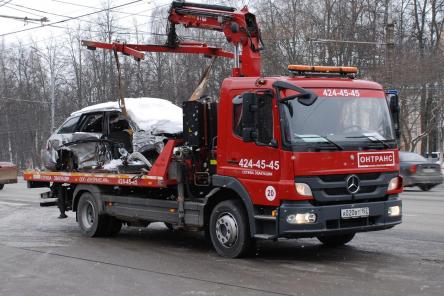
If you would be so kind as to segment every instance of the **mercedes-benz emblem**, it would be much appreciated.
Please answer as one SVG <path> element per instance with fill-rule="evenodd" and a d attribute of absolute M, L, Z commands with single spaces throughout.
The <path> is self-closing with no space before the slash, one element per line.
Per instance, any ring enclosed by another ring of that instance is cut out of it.
<path fill-rule="evenodd" d="M 349 193 L 354 194 L 355 194 L 359 191 L 360 187 L 360 179 L 355 175 L 351 175 L 347 177 L 346 182 L 346 187 Z"/>

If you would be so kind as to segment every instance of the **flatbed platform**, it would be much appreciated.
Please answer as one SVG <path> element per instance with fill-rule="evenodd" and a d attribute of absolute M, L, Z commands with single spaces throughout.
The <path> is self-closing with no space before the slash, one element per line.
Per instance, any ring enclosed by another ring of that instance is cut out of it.
<path fill-rule="evenodd" d="M 40 171 L 33 170 L 24 172 L 24 180 L 34 182 L 52 182 L 59 183 L 82 184 L 108 185 L 121 186 L 152 187 L 166 187 L 169 182 L 164 177 L 158 176 L 152 176 L 145 174 L 127 174 L 105 173 L 72 172 L 62 172 Z"/>
<path fill-rule="evenodd" d="M 168 172 L 171 162 L 174 146 L 180 141 L 176 140 L 169 140 L 153 165 L 149 172 L 136 174 L 104 172 L 63 172 L 45 171 L 31 170 L 25 171 L 23 176 L 26 181 L 38 183 L 46 182 L 77 184 L 110 185 L 113 186 L 126 186 L 145 187 L 164 188 L 168 186 L 177 184 L 177 180 L 169 178 Z"/>

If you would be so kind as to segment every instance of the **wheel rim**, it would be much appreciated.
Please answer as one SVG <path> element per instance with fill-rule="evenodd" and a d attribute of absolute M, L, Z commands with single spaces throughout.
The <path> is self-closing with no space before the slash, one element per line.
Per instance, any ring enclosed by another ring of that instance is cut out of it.
<path fill-rule="evenodd" d="M 91 201 L 86 201 L 86 202 L 83 206 L 82 213 L 81 211 L 81 216 L 82 224 L 88 229 L 92 228 L 93 224 L 94 224 L 95 212 L 94 207 Z"/>
<path fill-rule="evenodd" d="M 238 225 L 236 220 L 232 214 L 228 213 L 222 213 L 216 222 L 216 236 L 219 242 L 225 247 L 229 247 L 233 246 L 236 242 L 238 238 Z"/>

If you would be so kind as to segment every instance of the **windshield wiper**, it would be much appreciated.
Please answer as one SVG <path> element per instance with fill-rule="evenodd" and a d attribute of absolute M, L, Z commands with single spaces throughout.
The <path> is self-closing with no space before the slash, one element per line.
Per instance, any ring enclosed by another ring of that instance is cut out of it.
<path fill-rule="evenodd" d="M 308 136 L 299 135 L 296 137 L 303 139 L 321 139 L 326 141 L 326 143 L 328 143 L 334 146 L 339 150 L 344 150 L 344 147 L 343 147 L 337 143 L 328 138 L 328 136 L 323 137 L 325 136 L 312 135 Z M 321 141 L 320 143 L 322 143 Z"/>
<path fill-rule="evenodd" d="M 372 142 L 375 143 L 377 142 L 382 144 L 384 147 L 385 148 L 392 148 L 387 143 L 380 139 L 374 136 L 360 135 L 362 136 L 348 136 L 345 138 L 366 138 Z"/>

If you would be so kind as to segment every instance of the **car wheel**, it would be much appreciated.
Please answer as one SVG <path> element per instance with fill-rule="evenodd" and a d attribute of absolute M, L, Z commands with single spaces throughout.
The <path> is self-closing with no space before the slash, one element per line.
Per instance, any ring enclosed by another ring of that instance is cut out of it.
<path fill-rule="evenodd" d="M 336 247 L 344 245 L 351 241 L 354 237 L 356 233 L 351 233 L 353 234 L 336 235 L 332 235 L 324 236 L 317 237 L 319 241 L 323 243 L 325 246 L 332 247 Z"/>
<path fill-rule="evenodd" d="M 431 190 L 432 186 L 430 185 L 419 185 L 419 188 L 423 191 L 427 191 Z"/>
<path fill-rule="evenodd" d="M 121 221 L 117 220 L 116 218 L 101 214 L 98 213 L 98 204 L 96 200 L 92 194 L 88 192 L 84 192 L 81 196 L 78 204 L 77 211 L 77 217 L 78 223 L 82 233 L 87 236 L 92 237 L 108 236 L 117 234 L 119 232 L 122 225 Z"/>
<path fill-rule="evenodd" d="M 216 205 L 213 210 L 210 217 L 209 230 L 212 243 L 218 254 L 225 257 L 236 258 L 246 255 L 254 246 L 254 240 L 251 238 L 247 215 L 241 200 L 226 200 Z"/>
<path fill-rule="evenodd" d="M 0 189 L 1 191 L 4 187 L 4 184 L 0 184 Z"/>

